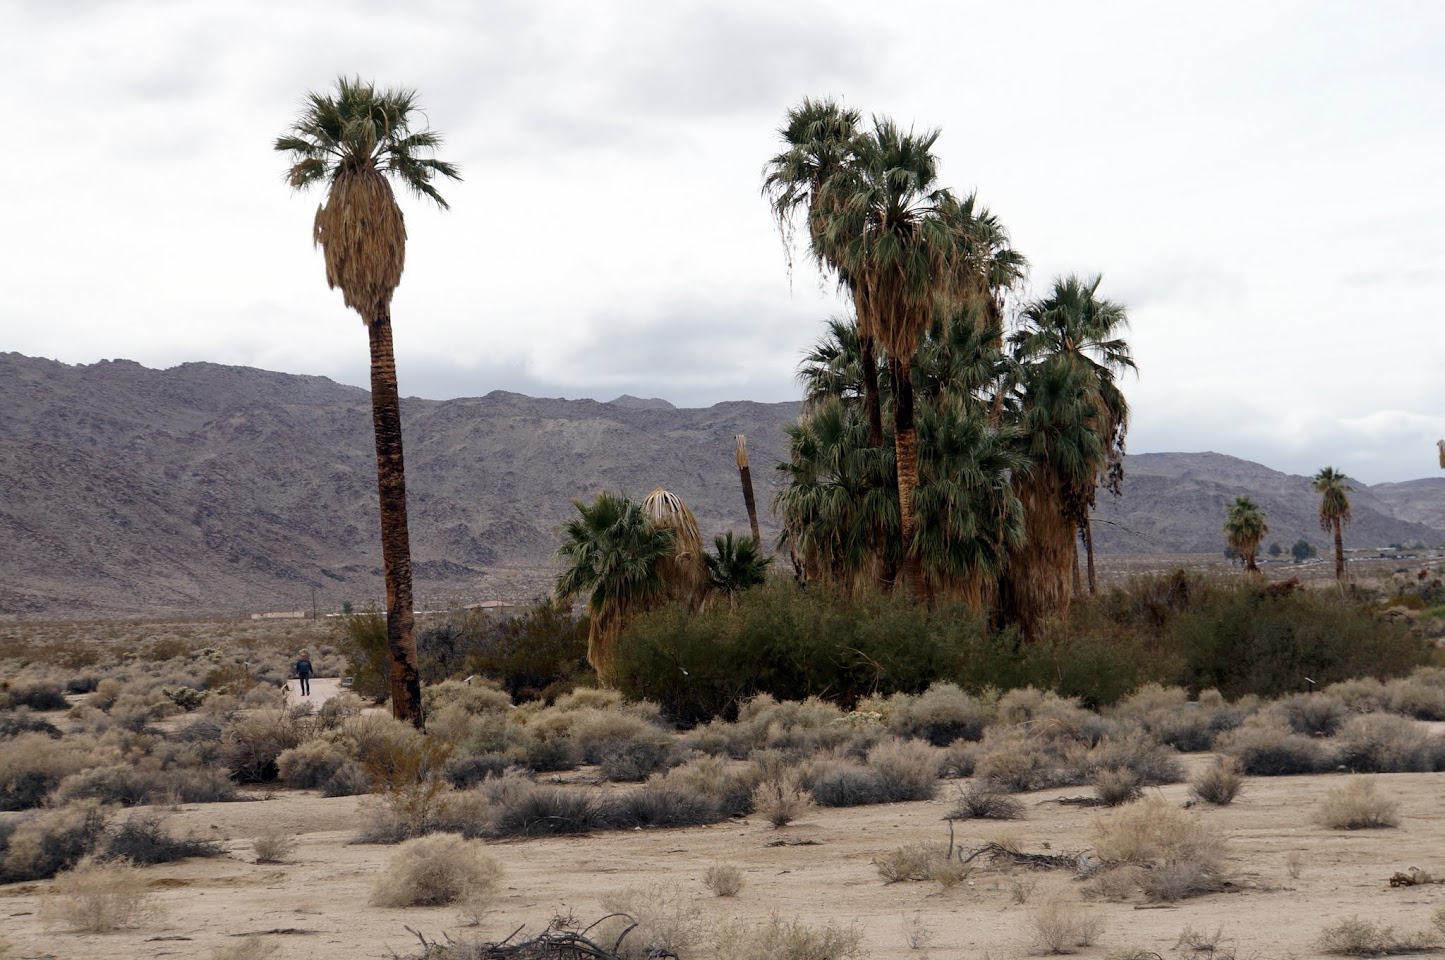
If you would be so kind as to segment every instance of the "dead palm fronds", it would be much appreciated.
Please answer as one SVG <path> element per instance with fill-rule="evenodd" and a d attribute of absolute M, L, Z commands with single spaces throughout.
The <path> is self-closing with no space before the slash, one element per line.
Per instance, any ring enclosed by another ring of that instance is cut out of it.
<path fill-rule="evenodd" d="M 659 487 L 650 493 L 641 503 L 642 512 L 656 529 L 670 531 L 673 537 L 673 548 L 670 554 L 659 561 L 659 569 L 667 597 L 694 605 L 701 599 L 707 580 L 704 545 L 695 517 L 681 498 Z"/>

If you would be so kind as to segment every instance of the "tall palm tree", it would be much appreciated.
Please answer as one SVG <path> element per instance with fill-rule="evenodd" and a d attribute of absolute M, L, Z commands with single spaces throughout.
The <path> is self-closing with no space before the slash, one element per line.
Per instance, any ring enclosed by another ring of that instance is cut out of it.
<path fill-rule="evenodd" d="M 861 136 L 859 112 L 829 98 L 816 100 L 806 97 L 797 107 L 792 108 L 779 132 L 784 148 L 765 165 L 763 193 L 768 200 L 788 252 L 790 271 L 796 217 L 801 210 L 807 227 L 809 255 L 822 270 L 835 276 L 840 287 L 851 296 L 855 295 L 855 282 L 831 241 L 826 227 L 843 195 L 834 189 L 835 178 L 857 164 Z M 874 337 L 860 331 L 859 345 L 862 362 L 863 388 L 861 392 L 873 447 L 881 445 L 883 433 Z"/>
<path fill-rule="evenodd" d="M 663 579 L 667 598 L 696 607 L 702 599 L 707 579 L 704 545 L 696 519 L 681 497 L 658 486 L 640 504 L 644 515 L 655 528 L 670 532 L 673 538 L 673 547 L 660 562 L 660 572 Z"/>
<path fill-rule="evenodd" d="M 1319 471 L 1312 479 L 1313 491 L 1321 495 L 1319 519 L 1322 530 L 1333 533 L 1335 557 L 1335 571 L 1337 579 L 1342 582 L 1345 576 L 1345 565 L 1343 553 L 1342 530 L 1351 521 L 1351 507 L 1347 495 L 1354 490 L 1348 483 L 1348 476 L 1328 466 Z"/>
<path fill-rule="evenodd" d="M 585 594 L 589 619 L 588 658 L 603 685 L 610 685 L 613 679 L 614 643 L 629 618 L 665 596 L 666 584 L 661 564 L 675 549 L 675 533 L 653 525 L 640 504 L 623 495 L 604 491 L 590 504 L 574 501 L 578 514 L 563 525 L 558 556 L 569 563 L 555 584 L 556 599 L 567 603 Z"/>
<path fill-rule="evenodd" d="M 1226 535 L 1226 542 L 1240 557 L 1246 572 L 1259 572 L 1255 559 L 1260 544 L 1269 530 L 1264 514 L 1251 498 L 1241 495 L 1229 504 L 1223 529 Z"/>
<path fill-rule="evenodd" d="M 1130 409 L 1118 385 L 1118 378 L 1136 367 L 1129 345 L 1119 334 L 1128 327 L 1127 309 L 1120 303 L 1098 297 L 1101 275 L 1083 279 L 1076 275 L 1056 279 L 1050 295 L 1025 306 L 1021 327 L 1011 339 L 1018 362 L 1026 364 L 1052 358 L 1082 372 L 1090 386 L 1095 417 L 1094 427 L 1104 440 L 1102 458 L 1094 463 L 1092 475 L 1076 474 L 1065 497 L 1071 520 L 1085 546 L 1090 594 L 1097 592 L 1090 514 L 1100 485 L 1117 497 L 1122 491 L 1124 453 Z"/>
<path fill-rule="evenodd" d="M 745 436 L 739 433 L 735 438 L 735 459 L 739 471 L 745 506 L 749 521 L 752 538 L 757 548 L 761 549 L 762 544 L 753 486 Z"/>
<path fill-rule="evenodd" d="M 368 331 L 390 667 L 390 686 L 393 715 L 421 727 L 424 723 L 414 632 L 412 583 L 400 410 L 392 337 L 390 304 L 404 267 L 406 234 L 403 216 L 392 191 L 391 180 L 445 209 L 449 206 L 431 182 L 438 177 L 461 180 L 456 166 L 431 156 L 443 141 L 433 130 L 412 128 L 422 116 L 415 91 L 401 88 L 376 89 L 371 83 L 341 77 L 334 94 L 307 93 L 301 112 L 288 133 L 275 140 L 274 148 L 290 155 L 288 182 L 297 191 L 325 183 L 328 195 L 315 216 L 312 241 L 323 249 L 328 287 L 341 289 L 345 305 L 359 313 Z"/>
<path fill-rule="evenodd" d="M 911 367 L 921 339 L 931 324 L 939 299 L 952 291 L 957 245 L 952 226 L 943 214 L 953 202 L 951 194 L 938 183 L 938 163 L 933 151 L 939 132 L 906 132 L 887 118 L 875 118 L 872 131 L 857 141 L 857 163 L 831 177 L 824 191 L 830 198 L 822 225 L 823 245 L 852 283 L 860 337 L 873 337 L 888 355 L 899 507 L 902 570 L 910 592 L 918 599 L 926 595 L 920 557 L 913 543 L 915 524 L 912 495 L 918 481 L 918 454 Z"/>

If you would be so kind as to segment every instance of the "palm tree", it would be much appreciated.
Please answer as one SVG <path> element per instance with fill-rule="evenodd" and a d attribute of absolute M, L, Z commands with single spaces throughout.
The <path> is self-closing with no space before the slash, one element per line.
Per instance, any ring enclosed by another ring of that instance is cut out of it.
<path fill-rule="evenodd" d="M 1090 516 L 1100 484 L 1117 497 L 1121 494 L 1126 435 L 1129 421 L 1129 407 L 1116 381 L 1124 372 L 1137 369 L 1128 344 L 1119 335 L 1128 325 L 1127 309 L 1119 303 L 1096 295 L 1103 278 L 1099 274 L 1085 280 L 1072 275 L 1057 279 L 1049 296 L 1025 306 L 1021 327 L 1011 338 L 1017 360 L 1023 364 L 1053 359 L 1083 373 L 1091 389 L 1095 420 L 1094 428 L 1104 440 L 1103 457 L 1092 464 L 1093 472 L 1077 471 L 1065 496 L 1069 517 L 1086 547 L 1089 593 L 1097 592 Z"/>
<path fill-rule="evenodd" d="M 441 144 L 440 135 L 428 129 L 412 129 L 421 114 L 415 91 L 400 88 L 376 89 L 371 83 L 341 77 L 334 95 L 310 93 L 289 132 L 275 140 L 274 148 L 290 155 L 288 182 L 297 191 L 325 183 L 328 195 L 315 216 L 312 241 L 323 249 L 328 287 L 341 289 L 345 305 L 357 311 L 367 328 L 370 348 L 372 410 L 376 452 L 390 666 L 390 690 L 394 716 L 422 727 L 424 722 L 414 634 L 412 583 L 400 411 L 392 337 L 390 304 L 404 267 L 406 234 L 403 216 L 393 194 L 391 179 L 446 210 L 447 203 L 431 182 L 438 176 L 461 180 L 457 167 L 431 156 Z"/>
<path fill-rule="evenodd" d="M 1349 478 L 1341 472 L 1327 466 L 1319 471 L 1313 478 L 1313 491 L 1322 495 L 1319 510 L 1319 519 L 1322 530 L 1333 533 L 1335 557 L 1335 569 L 1337 580 L 1343 581 L 1345 576 L 1345 564 L 1343 555 L 1342 528 L 1350 523 L 1351 509 L 1347 494 L 1354 490 L 1347 482 Z"/>
<path fill-rule="evenodd" d="M 673 538 L 673 548 L 661 559 L 659 569 L 668 599 L 680 601 L 694 607 L 700 603 L 706 586 L 707 570 L 704 558 L 705 551 L 700 531 L 694 515 L 680 497 L 658 486 L 643 500 L 640 507 L 644 515 L 655 528 L 670 532 Z"/>
<path fill-rule="evenodd" d="M 711 590 L 725 594 L 728 598 L 730 606 L 735 608 L 737 593 L 764 583 L 772 558 L 762 555 L 759 540 L 748 538 L 735 538 L 731 530 L 724 535 L 715 537 L 715 552 L 706 554 L 705 560 L 709 576 L 708 585 Z"/>
<path fill-rule="evenodd" d="M 940 297 L 952 291 L 958 244 L 946 215 L 954 200 L 939 184 L 937 159 L 932 151 L 939 131 L 905 132 L 887 118 L 875 118 L 872 132 L 856 141 L 857 163 L 832 177 L 824 189 L 830 198 L 822 225 L 823 245 L 852 284 L 860 338 L 873 337 L 888 355 L 893 406 L 893 434 L 898 491 L 902 569 L 910 591 L 918 599 L 926 594 L 920 557 L 912 542 L 916 524 L 911 497 L 918 481 L 918 454 L 911 367 L 921 339 L 930 326 Z"/>
<path fill-rule="evenodd" d="M 675 550 L 675 533 L 654 526 L 638 503 L 623 495 L 604 491 L 590 505 L 574 500 L 578 515 L 564 523 L 558 555 L 570 564 L 555 583 L 556 599 L 566 603 L 585 594 L 589 619 L 588 658 L 603 685 L 612 684 L 614 644 L 628 618 L 664 596 L 666 585 L 661 563 Z"/>
<path fill-rule="evenodd" d="M 1251 498 L 1240 495 L 1228 505 L 1226 519 L 1223 527 L 1227 543 L 1240 557 L 1246 572 L 1259 572 L 1255 559 L 1260 544 L 1269 530 L 1264 514 Z"/>

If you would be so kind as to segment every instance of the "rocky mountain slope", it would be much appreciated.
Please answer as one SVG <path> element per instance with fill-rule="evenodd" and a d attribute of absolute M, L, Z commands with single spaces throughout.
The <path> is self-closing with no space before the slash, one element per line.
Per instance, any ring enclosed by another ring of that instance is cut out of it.
<path fill-rule="evenodd" d="M 0 358 L 0 616 L 91 616 L 227 612 L 360 606 L 381 595 L 368 393 L 321 378 L 195 362 L 159 372 L 125 360 L 73 366 L 11 353 Z M 798 416 L 799 404 L 724 403 L 705 409 L 679 409 L 662 400 L 568 401 L 497 392 L 475 399 L 403 401 L 412 538 L 419 605 L 426 607 L 489 598 L 524 601 L 545 591 L 555 570 L 556 527 L 572 512 L 571 502 L 608 487 L 641 496 L 659 484 L 681 495 L 694 509 L 706 537 L 747 526 L 733 456 L 733 435 L 747 434 L 766 537 L 777 534 L 767 509 L 779 487 L 773 465 L 785 454 L 781 425 Z M 1307 479 L 1216 454 L 1148 454 L 1129 457 L 1124 498 L 1100 504 L 1098 541 L 1101 552 L 1145 553 L 1217 551 L 1225 502 L 1241 491 L 1258 499 L 1269 514 L 1272 539 L 1287 545 L 1302 535 L 1323 547 Z M 1353 545 L 1445 540 L 1445 480 L 1362 487 L 1354 496 Z"/>

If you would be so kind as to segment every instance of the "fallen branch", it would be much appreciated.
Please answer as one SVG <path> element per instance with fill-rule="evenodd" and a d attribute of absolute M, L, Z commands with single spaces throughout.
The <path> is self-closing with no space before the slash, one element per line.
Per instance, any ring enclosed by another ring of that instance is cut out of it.
<path fill-rule="evenodd" d="M 1084 807 L 1093 807 L 1108 806 L 1107 802 L 1095 797 L 1059 797 L 1057 798 L 1038 801 L 1038 805 L 1051 804 Z"/>
<path fill-rule="evenodd" d="M 1445 883 L 1445 878 L 1439 879 L 1435 878 L 1433 874 L 1412 866 L 1407 872 L 1397 872 L 1389 878 L 1389 886 L 1394 887 L 1402 887 L 1432 884 L 1440 884 Z"/>
<path fill-rule="evenodd" d="M 1078 867 L 1080 854 L 1060 854 L 1056 855 L 1028 853 L 993 842 L 989 842 L 966 856 L 959 850 L 960 863 L 966 865 L 985 853 L 992 862 L 1007 861 L 1015 865 L 1028 867 L 1032 869 L 1073 869 Z"/>

